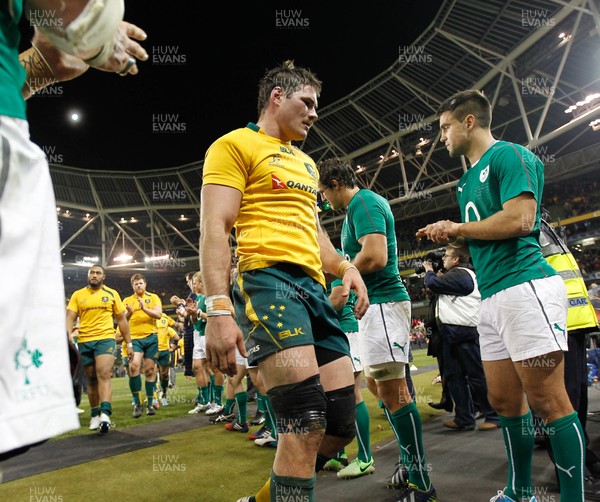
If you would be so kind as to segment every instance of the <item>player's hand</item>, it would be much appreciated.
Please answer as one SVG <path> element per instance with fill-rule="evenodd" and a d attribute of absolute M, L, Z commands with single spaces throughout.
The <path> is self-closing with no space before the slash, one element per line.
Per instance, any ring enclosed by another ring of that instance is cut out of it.
<path fill-rule="evenodd" d="M 236 356 L 235 350 L 236 346 L 243 357 L 248 357 L 244 344 L 243 337 L 240 329 L 232 316 L 224 315 L 226 316 L 216 316 L 208 318 L 205 334 L 206 338 L 206 354 L 207 362 L 232 378 L 237 373 Z"/>
<path fill-rule="evenodd" d="M 435 223 L 430 224 L 418 230 L 416 234 L 417 239 L 421 239 L 425 237 L 430 240 L 437 243 L 448 243 L 451 239 L 451 238 L 456 236 L 456 228 L 458 224 L 448 220 L 441 220 Z"/>
<path fill-rule="evenodd" d="M 130 306 L 132 305 L 126 304 L 126 309 L 129 314 L 132 314 L 133 312 L 133 308 Z"/>
<path fill-rule="evenodd" d="M 32 43 L 40 52 L 52 71 L 57 81 L 68 81 L 80 76 L 88 70 L 89 66 L 78 57 L 65 53 L 54 46 L 46 35 L 35 28 Z"/>
<path fill-rule="evenodd" d="M 73 339 L 77 338 L 79 334 L 79 328 L 77 327 L 73 329 L 70 334 L 71 340 L 72 342 L 73 340 Z"/>
<path fill-rule="evenodd" d="M 140 297 L 137 298 L 138 304 L 140 309 L 143 310 L 144 304 L 143 299 Z"/>
<path fill-rule="evenodd" d="M 356 268 L 352 267 L 347 269 L 343 276 L 342 283 L 342 295 L 344 298 L 348 298 L 350 289 L 354 291 L 357 297 L 356 304 L 354 310 L 354 314 L 357 319 L 361 319 L 363 317 L 370 305 L 367 290 L 360 272 Z"/>
<path fill-rule="evenodd" d="M 137 65 L 137 61 L 146 61 L 149 57 L 147 51 L 136 41 L 143 41 L 147 38 L 146 34 L 140 27 L 122 20 L 120 27 L 115 34 L 113 41 L 114 45 L 113 53 L 105 63 L 95 68 L 105 71 L 117 73 L 121 75 L 135 75 L 139 73 Z M 129 58 L 133 58 L 132 62 Z"/>
<path fill-rule="evenodd" d="M 170 302 L 174 305 L 178 305 L 184 302 L 178 297 L 179 296 L 173 295 L 170 298 Z"/>
<path fill-rule="evenodd" d="M 132 347 L 127 347 L 127 353 L 129 361 L 132 361 L 134 357 L 134 351 Z"/>

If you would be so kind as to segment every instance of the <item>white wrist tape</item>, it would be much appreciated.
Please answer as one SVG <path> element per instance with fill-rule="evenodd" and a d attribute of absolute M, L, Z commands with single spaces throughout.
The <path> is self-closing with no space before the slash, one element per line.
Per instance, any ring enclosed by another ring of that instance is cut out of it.
<path fill-rule="evenodd" d="M 90 66 L 94 67 L 98 67 L 104 64 L 110 57 L 114 51 L 114 44 L 111 40 L 103 45 L 99 53 L 92 57 L 88 59 L 84 59 L 84 62 Z"/>
<path fill-rule="evenodd" d="M 65 52 L 76 55 L 96 49 L 100 50 L 104 45 L 112 39 L 124 17 L 124 0 L 90 0 L 79 16 L 66 27 L 60 26 L 44 26 L 45 22 L 39 24 L 38 29 L 48 36 L 54 45 Z"/>

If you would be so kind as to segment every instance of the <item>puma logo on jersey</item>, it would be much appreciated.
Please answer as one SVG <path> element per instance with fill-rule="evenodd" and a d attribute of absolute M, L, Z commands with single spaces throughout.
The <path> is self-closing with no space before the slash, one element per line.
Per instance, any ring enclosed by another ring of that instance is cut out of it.
<path fill-rule="evenodd" d="M 271 173 L 272 189 L 286 189 L 288 188 L 285 183 L 281 181 L 278 177 Z"/>
<path fill-rule="evenodd" d="M 489 165 L 488 165 L 480 172 L 479 179 L 481 183 L 485 182 L 487 180 L 489 173 Z"/>
<path fill-rule="evenodd" d="M 466 183 L 461 186 L 458 186 L 457 189 L 458 192 L 462 192 L 464 187 L 465 185 L 466 187 Z"/>

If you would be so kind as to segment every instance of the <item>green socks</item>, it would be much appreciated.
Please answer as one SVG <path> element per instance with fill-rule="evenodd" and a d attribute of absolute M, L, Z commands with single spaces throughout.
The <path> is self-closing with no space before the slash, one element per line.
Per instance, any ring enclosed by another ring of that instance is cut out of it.
<path fill-rule="evenodd" d="M 267 428 L 271 431 L 271 436 L 276 440 L 278 436 L 278 432 L 276 426 L 276 419 L 274 411 L 271 404 L 269 396 L 265 394 L 264 398 L 265 414 L 265 424 Z"/>
<path fill-rule="evenodd" d="M 310 479 L 282 476 L 278 476 L 271 469 L 270 482 L 270 498 L 271 502 L 279 502 L 283 501 L 290 502 L 315 502 L 314 489 L 316 478 L 316 474 Z"/>
<path fill-rule="evenodd" d="M 145 384 L 145 389 L 147 397 L 147 402 L 148 406 L 153 406 L 155 388 L 156 386 L 156 382 L 154 381 L 150 382 L 146 381 Z"/>
<path fill-rule="evenodd" d="M 431 485 L 426 464 L 422 441 L 422 432 L 421 419 L 418 410 L 414 401 L 389 415 L 388 416 L 395 429 L 400 446 L 402 462 L 408 469 L 410 482 L 414 484 L 421 490 L 428 491 Z"/>
<path fill-rule="evenodd" d="M 577 413 L 573 413 L 549 423 L 544 427 L 550 440 L 560 481 L 560 500 L 564 501 L 583 502 L 585 455 L 586 451 L 585 438 Z"/>
<path fill-rule="evenodd" d="M 221 385 L 214 385 L 213 390 L 214 388 L 214 401 L 217 405 L 221 405 L 222 403 L 222 395 L 224 387 Z"/>
<path fill-rule="evenodd" d="M 198 387 L 198 394 L 197 398 L 198 404 L 206 404 L 210 402 L 209 399 L 209 388 L 208 386 L 204 386 L 202 387 Z"/>
<path fill-rule="evenodd" d="M 503 435 L 508 461 L 508 476 L 505 494 L 512 499 L 517 500 L 521 497 L 530 497 L 534 494 L 531 485 L 532 458 L 534 446 L 534 427 L 531 413 L 529 410 L 526 414 L 516 417 L 509 417 L 499 416 L 500 424 L 502 428 Z"/>
<path fill-rule="evenodd" d="M 232 410 L 235 403 L 235 399 L 231 399 L 227 398 L 224 406 L 223 413 L 226 415 L 228 415 L 232 413 Z"/>
<path fill-rule="evenodd" d="M 247 422 L 247 404 L 248 400 L 246 391 L 235 393 L 235 399 L 238 409 L 238 423 L 242 424 Z"/>
<path fill-rule="evenodd" d="M 104 413 L 109 416 L 112 414 L 112 410 L 111 403 L 109 402 L 101 402 L 100 404 L 99 413 Z"/>
<path fill-rule="evenodd" d="M 265 396 L 261 394 L 261 393 L 257 391 L 257 412 L 260 411 L 265 412 Z"/>
<path fill-rule="evenodd" d="M 137 405 L 141 405 L 141 396 L 140 396 L 142 385 L 141 375 L 136 375 L 138 376 L 130 377 L 129 382 L 130 389 L 132 393 L 134 400 Z"/>
<path fill-rule="evenodd" d="M 359 459 L 364 462 L 368 462 L 371 460 L 370 441 L 370 416 L 366 405 L 364 401 L 362 401 L 356 405 L 356 416 L 355 420 L 356 432 L 356 438 L 358 446 L 358 453 L 357 455 Z"/>

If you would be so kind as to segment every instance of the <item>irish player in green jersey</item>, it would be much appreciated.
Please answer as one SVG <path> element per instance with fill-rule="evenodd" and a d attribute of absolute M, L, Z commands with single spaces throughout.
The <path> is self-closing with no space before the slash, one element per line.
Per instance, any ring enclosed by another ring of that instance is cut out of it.
<path fill-rule="evenodd" d="M 463 222 L 437 221 L 417 231 L 417 238 L 425 237 L 437 243 L 445 243 L 457 239 L 466 239 L 478 278 L 482 301 L 478 329 L 480 336 L 481 354 L 488 384 L 490 402 L 500 417 L 509 464 L 507 485 L 490 500 L 497 501 L 535 500 L 531 479 L 531 467 L 535 435 L 529 404 L 543 420 L 555 454 L 560 481 L 561 500 L 579 502 L 584 501 L 583 472 L 585 453 L 583 430 L 565 390 L 563 372 L 563 351 L 567 350 L 566 316 L 567 312 L 567 296 L 564 282 L 542 255 L 539 242 L 540 228 L 540 206 L 544 181 L 543 162 L 524 146 L 494 139 L 491 132 L 491 107 L 487 98 L 478 90 L 467 90 L 455 94 L 442 103 L 438 110 L 442 140 L 452 157 L 466 156 L 470 165 L 457 184 L 457 197 Z"/>
<path fill-rule="evenodd" d="M 422 443 L 421 419 L 406 382 L 406 365 L 409 361 L 411 314 L 411 304 L 409 296 L 399 274 L 394 219 L 388 200 L 370 190 L 359 188 L 355 173 L 350 163 L 337 158 L 323 160 L 318 165 L 320 177 L 318 189 L 324 199 L 328 200 L 333 209 L 345 209 L 346 213 L 341 232 L 342 252 L 360 271 L 368 290 L 370 306 L 363 318 L 359 322 L 360 355 L 366 376 L 374 379 L 388 419 L 396 434 L 403 464 L 409 470 L 409 482 L 400 488 L 412 499 L 429 502 L 437 500 L 436 491 L 430 481 Z"/>
<path fill-rule="evenodd" d="M 136 58 L 148 59 L 147 53 L 134 39 L 142 40 L 146 36 L 141 29 L 123 21 L 123 1 L 102 2 L 47 0 L 12 0 L 0 3 L 0 118 L 2 133 L 2 154 L 0 162 L 0 268 L 4 284 L 12 285 L 0 292 L 0 315 L 10 336 L 0 341 L 0 380 L 11 383 L 9 391 L 2 395 L 0 460 L 19 454 L 51 437 L 79 427 L 69 371 L 68 343 L 65 335 L 64 292 L 55 199 L 45 153 L 30 140 L 25 100 L 38 90 L 55 82 L 73 79 L 86 72 L 91 64 L 103 70 L 117 72 L 128 66 L 128 72 L 137 73 Z M 21 53 L 21 31 L 27 16 L 34 29 L 33 39 Z M 41 274 L 44 278 L 44 288 L 30 287 Z M 35 315 L 27 315 L 27 309 L 35 304 Z M 38 396 L 44 396 L 44 405 L 40 407 Z"/>

